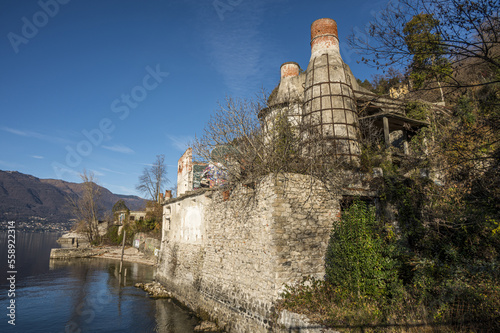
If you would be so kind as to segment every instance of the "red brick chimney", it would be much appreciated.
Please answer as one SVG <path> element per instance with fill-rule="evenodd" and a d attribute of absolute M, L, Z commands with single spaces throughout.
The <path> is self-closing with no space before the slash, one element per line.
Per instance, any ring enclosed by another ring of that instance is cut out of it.
<path fill-rule="evenodd" d="M 311 28 L 311 51 L 312 55 L 320 51 L 327 50 L 339 50 L 339 42 L 338 35 L 337 26 L 336 22 L 332 19 L 328 18 L 324 18 L 316 20 L 312 23 Z"/>
<path fill-rule="evenodd" d="M 170 190 L 166 190 L 165 193 L 165 200 L 171 199 L 172 197 L 172 191 Z"/>
<path fill-rule="evenodd" d="M 283 63 L 280 68 L 281 72 L 281 79 L 289 77 L 294 77 L 299 75 L 299 64 L 295 62 L 285 62 L 287 63 Z"/>

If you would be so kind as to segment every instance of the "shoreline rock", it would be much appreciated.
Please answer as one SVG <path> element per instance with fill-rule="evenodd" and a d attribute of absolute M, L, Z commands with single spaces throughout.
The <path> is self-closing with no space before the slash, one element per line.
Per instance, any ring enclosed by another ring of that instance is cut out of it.
<path fill-rule="evenodd" d="M 156 298 L 171 298 L 173 297 L 171 293 L 164 288 L 160 283 L 156 282 L 153 282 L 149 283 L 136 283 L 134 286 L 138 288 L 142 289 L 147 292 L 151 297 Z"/>
<path fill-rule="evenodd" d="M 175 300 L 171 292 L 170 292 L 157 281 L 149 283 L 136 283 L 134 286 L 143 290 L 147 292 L 151 296 L 150 297 L 158 299 L 163 298 L 171 298 Z M 194 328 L 194 332 L 217 333 L 222 332 L 215 323 L 205 320 L 204 320 Z"/>
<path fill-rule="evenodd" d="M 204 321 L 202 322 L 194 328 L 194 332 L 203 332 L 208 333 L 221 332 L 216 324 L 212 322 L 208 321 Z"/>

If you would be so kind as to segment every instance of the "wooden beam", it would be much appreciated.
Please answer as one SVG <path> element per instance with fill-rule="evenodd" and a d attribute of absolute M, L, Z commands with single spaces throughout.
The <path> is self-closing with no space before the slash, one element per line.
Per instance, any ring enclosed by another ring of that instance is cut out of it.
<path fill-rule="evenodd" d="M 390 139 L 389 122 L 387 117 L 383 117 L 383 125 L 384 133 L 385 147 L 388 148 L 390 147 Z"/>
<path fill-rule="evenodd" d="M 402 127 L 405 122 L 411 126 L 429 126 L 430 124 L 429 122 L 425 121 L 421 121 L 413 119 L 397 114 L 389 112 L 381 112 L 383 113 L 379 113 L 368 116 L 358 118 L 360 119 L 358 120 L 370 119 L 374 119 L 386 117 L 390 119 L 393 122 L 397 121 Z"/>
<path fill-rule="evenodd" d="M 403 131 L 403 150 L 405 155 L 409 155 L 410 154 L 409 147 L 408 136 L 408 132 L 405 128 Z"/>

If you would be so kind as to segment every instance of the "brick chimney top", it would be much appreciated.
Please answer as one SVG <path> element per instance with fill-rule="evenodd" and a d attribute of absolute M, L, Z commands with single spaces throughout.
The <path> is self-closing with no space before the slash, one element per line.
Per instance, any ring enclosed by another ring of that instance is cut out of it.
<path fill-rule="evenodd" d="M 338 50 L 339 46 L 339 42 L 338 35 L 337 26 L 336 22 L 332 19 L 328 18 L 322 18 L 313 22 L 311 26 L 311 52 L 314 53 L 318 51 L 323 50 L 331 49 Z"/>
<path fill-rule="evenodd" d="M 285 62 L 287 63 L 283 63 L 280 68 L 281 72 L 281 79 L 289 77 L 294 77 L 299 75 L 299 70 L 300 68 L 298 63 L 294 62 Z"/>

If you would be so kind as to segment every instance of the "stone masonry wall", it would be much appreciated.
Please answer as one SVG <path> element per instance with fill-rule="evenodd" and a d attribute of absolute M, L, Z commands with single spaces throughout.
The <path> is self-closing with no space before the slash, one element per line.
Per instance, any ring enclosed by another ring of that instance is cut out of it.
<path fill-rule="evenodd" d="M 176 298 L 197 311 L 207 314 L 222 327 L 231 332 L 267 332 L 271 327 L 273 307 L 285 284 L 292 284 L 301 281 L 304 276 L 324 277 L 324 257 L 333 221 L 339 214 L 339 202 L 318 183 L 303 175 L 288 174 L 278 177 L 271 175 L 259 182 L 254 189 L 242 186 L 234 189 L 226 199 L 221 191 L 202 191 L 172 200 L 164 207 L 165 217 L 157 279 L 173 292 Z"/>

